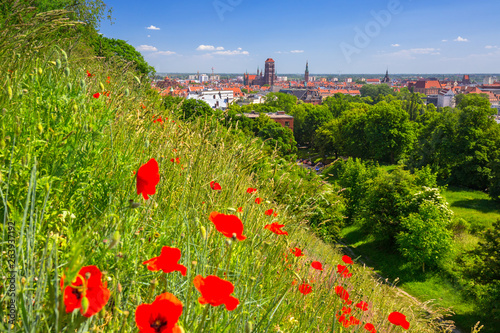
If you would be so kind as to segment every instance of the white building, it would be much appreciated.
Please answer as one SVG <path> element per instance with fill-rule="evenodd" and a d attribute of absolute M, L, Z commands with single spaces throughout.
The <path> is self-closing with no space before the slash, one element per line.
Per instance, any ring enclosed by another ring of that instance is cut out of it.
<path fill-rule="evenodd" d="M 198 79 L 200 83 L 207 82 L 209 81 L 209 76 L 205 74 L 200 74 L 198 78 Z"/>
<path fill-rule="evenodd" d="M 210 81 L 220 81 L 220 76 L 218 75 L 211 75 L 210 77 Z"/>
<path fill-rule="evenodd" d="M 187 99 L 196 99 L 201 100 L 209 104 L 211 108 L 216 109 L 222 109 L 222 110 L 226 109 L 229 104 L 234 100 L 234 96 L 233 91 L 215 90 L 200 90 L 195 92 L 190 92 L 187 97 Z"/>
<path fill-rule="evenodd" d="M 437 107 L 447 107 L 447 106 L 451 107 L 455 107 L 455 94 L 452 89 L 444 89 L 438 92 Z"/>
<path fill-rule="evenodd" d="M 187 79 L 192 80 L 198 80 L 198 75 L 194 74 L 195 75 L 189 75 L 189 78 Z"/>
<path fill-rule="evenodd" d="M 496 77 L 492 76 L 488 76 L 483 79 L 483 84 L 486 85 L 490 85 L 494 83 L 497 79 Z"/>

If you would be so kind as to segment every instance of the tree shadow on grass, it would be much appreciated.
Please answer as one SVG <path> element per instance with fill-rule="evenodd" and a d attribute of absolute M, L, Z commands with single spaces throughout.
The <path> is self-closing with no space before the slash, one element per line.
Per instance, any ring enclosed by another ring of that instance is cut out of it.
<path fill-rule="evenodd" d="M 492 212 L 500 214 L 500 205 L 490 200 L 486 199 L 470 199 L 466 200 L 459 200 L 454 202 L 449 206 L 453 207 L 457 207 L 477 210 L 483 213 L 492 213 Z"/>

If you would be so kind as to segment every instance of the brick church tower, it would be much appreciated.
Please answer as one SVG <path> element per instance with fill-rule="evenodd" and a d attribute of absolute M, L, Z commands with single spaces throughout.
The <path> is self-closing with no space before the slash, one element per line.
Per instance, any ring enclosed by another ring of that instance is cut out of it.
<path fill-rule="evenodd" d="M 275 62 L 272 58 L 268 58 L 265 62 L 264 82 L 264 84 L 269 84 L 267 85 L 273 86 L 274 85 L 275 73 Z"/>
<path fill-rule="evenodd" d="M 308 61 L 306 63 L 305 75 L 304 77 L 305 85 L 306 87 L 309 81 L 309 76 Z"/>

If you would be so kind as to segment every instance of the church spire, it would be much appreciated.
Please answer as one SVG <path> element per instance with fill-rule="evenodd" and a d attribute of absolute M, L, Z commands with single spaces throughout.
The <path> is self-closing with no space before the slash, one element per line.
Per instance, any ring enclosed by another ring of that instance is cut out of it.
<path fill-rule="evenodd" d="M 309 83 L 309 73 L 308 62 L 307 60 L 306 65 L 304 80 L 305 82 L 304 81 L 306 88 L 307 86 L 308 81 Z"/>

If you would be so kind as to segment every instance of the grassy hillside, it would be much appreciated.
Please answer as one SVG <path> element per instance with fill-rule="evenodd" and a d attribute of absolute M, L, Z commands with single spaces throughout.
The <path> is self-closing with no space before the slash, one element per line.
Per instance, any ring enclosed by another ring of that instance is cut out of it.
<path fill-rule="evenodd" d="M 176 323 L 185 332 L 324 332 L 363 331 L 369 322 L 378 332 L 400 332 L 404 329 L 388 321 L 388 315 L 396 310 L 406 315 L 412 332 L 447 331 L 448 322 L 437 321 L 445 311 L 437 309 L 429 313 L 393 288 L 373 278 L 372 271 L 356 264 L 346 264 L 342 254 L 313 235 L 305 220 L 308 210 L 284 205 L 279 199 L 291 194 L 301 203 L 301 192 L 290 192 L 292 166 L 275 163 L 275 157 L 266 155 L 261 144 L 235 135 L 213 118 L 199 119 L 192 123 L 184 123 L 177 118 L 175 109 L 163 109 L 159 95 L 150 89 L 148 79 L 83 53 L 75 52 L 70 56 L 51 39 L 54 21 L 49 13 L 34 21 L 35 30 L 21 34 L 17 28 L 4 25 L 0 40 L 1 49 L 0 70 L 2 74 L 0 174 L 3 270 L 10 273 L 1 287 L 1 332 L 136 332 L 142 324 L 142 331 L 171 331 Z M 180 249 L 180 261 L 164 272 L 144 263 L 159 256 L 165 246 Z M 227 289 L 239 302 L 236 308 L 233 300 L 199 281 L 212 274 L 235 286 Z M 231 215 L 232 221 L 216 225 L 213 221 L 215 212 Z M 273 223 L 282 224 L 287 234 L 277 235 L 264 227 Z M 177 309 L 160 315 L 149 313 L 154 304 L 164 304 L 157 309 Z M 243 230 L 226 233 L 237 221 L 242 220 Z M 347 266 L 352 276 L 338 274 L 339 264 Z M 334 190 L 318 181 L 316 192 Z M 320 261 L 324 270 L 312 265 L 313 261 Z M 37 49 L 26 38 L 34 38 Z M 48 32 L 35 38 L 38 30 Z M 178 318 L 169 317 L 177 310 Z M 258 190 L 248 194 L 248 187 Z M 264 177 L 279 174 L 280 178 Z"/>

